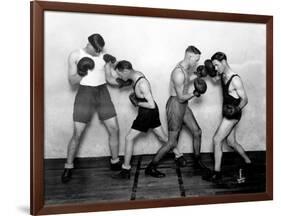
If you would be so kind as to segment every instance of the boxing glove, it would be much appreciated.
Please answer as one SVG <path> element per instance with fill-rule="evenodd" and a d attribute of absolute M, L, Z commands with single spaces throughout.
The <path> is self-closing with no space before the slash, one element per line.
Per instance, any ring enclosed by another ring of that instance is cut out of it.
<path fill-rule="evenodd" d="M 136 96 L 134 92 L 130 94 L 129 97 L 130 100 L 132 104 L 136 107 L 138 106 L 138 101 Z"/>
<path fill-rule="evenodd" d="M 111 62 L 112 63 L 114 64 L 116 62 L 116 58 L 113 56 L 109 54 L 105 54 L 103 57 L 103 60 L 107 63 Z"/>
<path fill-rule="evenodd" d="M 199 78 L 204 77 L 208 76 L 207 75 L 206 69 L 204 65 L 199 65 L 196 70 L 196 72 L 194 72 Z"/>
<path fill-rule="evenodd" d="M 200 95 L 205 93 L 207 89 L 207 85 L 205 81 L 201 78 L 196 78 L 194 81 L 194 89 L 193 93 L 196 97 L 200 97 Z"/>
<path fill-rule="evenodd" d="M 217 70 L 216 72 L 215 67 L 210 59 L 206 59 L 208 60 L 205 60 L 204 64 L 206 72 L 210 77 L 214 77 L 217 76 Z"/>
<path fill-rule="evenodd" d="M 90 70 L 94 69 L 95 65 L 94 61 L 91 58 L 87 57 L 82 57 L 84 58 L 80 59 L 77 65 L 77 71 L 78 75 L 80 75 L 82 77 L 86 76 L 88 72 L 88 70 Z"/>

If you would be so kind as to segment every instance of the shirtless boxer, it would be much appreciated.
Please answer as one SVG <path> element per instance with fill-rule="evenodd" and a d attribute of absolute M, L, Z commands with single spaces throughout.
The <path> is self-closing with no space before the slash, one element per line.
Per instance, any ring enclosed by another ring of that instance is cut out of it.
<path fill-rule="evenodd" d="M 201 162 L 200 158 L 201 138 L 202 133 L 201 129 L 198 124 L 192 111 L 188 105 L 188 101 L 195 96 L 199 98 L 200 94 L 197 89 L 190 93 L 188 91 L 189 86 L 191 82 L 190 77 L 193 72 L 194 72 L 200 58 L 201 52 L 194 46 L 189 46 L 185 51 L 185 55 L 183 60 L 179 62 L 172 72 L 170 80 L 170 96 L 167 102 L 166 106 L 166 110 L 168 125 L 168 143 L 160 148 L 150 164 L 149 164 L 144 172 L 149 173 L 151 169 L 155 169 L 159 162 L 168 151 L 178 146 L 178 138 L 183 125 L 185 125 L 192 135 L 193 140 L 193 144 L 194 158 L 195 166 L 201 169 L 206 169 L 205 165 Z M 186 161 L 182 155 L 180 157 L 176 157 L 175 160 L 178 165 L 182 167 L 186 166 Z M 201 79 L 199 80 L 205 85 L 203 80 Z M 204 91 L 200 92 L 204 94 Z"/>
<path fill-rule="evenodd" d="M 220 77 L 221 81 L 222 90 L 223 96 L 222 119 L 213 137 L 214 151 L 215 160 L 214 171 L 204 179 L 216 182 L 220 182 L 222 178 L 221 171 L 221 165 L 222 157 L 223 153 L 222 148 L 223 141 L 226 140 L 226 143 L 242 156 L 244 160 L 246 166 L 250 166 L 251 161 L 245 152 L 243 148 L 238 142 L 236 137 L 237 127 L 242 115 L 242 109 L 248 104 L 248 99 L 240 76 L 232 70 L 227 61 L 227 56 L 221 52 L 217 52 L 212 56 L 211 60 L 214 67 Z"/>
<path fill-rule="evenodd" d="M 130 164 L 133 151 L 134 140 L 142 133 L 146 133 L 150 128 L 161 141 L 166 143 L 168 139 L 161 125 L 158 107 L 154 99 L 151 91 L 151 87 L 149 81 L 145 78 L 144 74 L 138 71 L 134 70 L 131 63 L 124 60 L 119 62 L 115 66 L 115 70 L 117 74 L 122 80 L 126 82 L 130 79 L 133 83 L 133 88 L 134 92 L 129 96 L 130 100 L 135 107 L 138 107 L 138 114 L 132 125 L 130 130 L 126 136 L 125 141 L 125 156 L 124 162 L 122 166 L 122 170 L 117 175 L 113 175 L 112 178 L 126 179 L 130 179 L 130 174 L 131 166 Z M 154 168 L 150 173 L 150 175 L 160 177 L 164 177 L 165 175 Z M 108 71 L 112 70 L 111 69 L 110 64 L 106 65 Z M 178 150 L 174 149 L 175 154 L 179 154 Z M 113 84 L 115 79 L 114 77 L 111 82 Z"/>

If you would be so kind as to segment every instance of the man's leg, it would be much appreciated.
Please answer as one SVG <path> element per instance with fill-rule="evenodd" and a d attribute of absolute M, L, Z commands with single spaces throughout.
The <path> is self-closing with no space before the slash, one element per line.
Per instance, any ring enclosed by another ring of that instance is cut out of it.
<path fill-rule="evenodd" d="M 196 157 L 198 157 L 200 156 L 201 142 L 202 131 L 197 122 L 194 115 L 192 111 L 187 105 L 186 110 L 184 117 L 184 121 L 183 119 L 185 125 L 191 133 L 192 134 L 193 142 L 193 150 Z"/>
<path fill-rule="evenodd" d="M 155 134 L 162 143 L 167 143 L 168 141 L 168 137 L 166 133 L 164 131 L 163 127 L 161 126 L 158 127 L 153 129 L 154 134 Z M 180 152 L 177 145 L 175 145 L 177 146 L 173 148 L 173 152 L 175 155 L 175 157 L 179 157 L 182 156 L 182 152 L 181 154 Z"/>
<path fill-rule="evenodd" d="M 178 149 L 178 139 L 183 123 L 183 118 L 184 116 L 187 103 L 180 103 L 177 97 L 171 96 L 168 100 L 166 106 L 167 123 L 168 127 L 168 143 L 161 148 L 159 150 L 152 162 L 156 164 L 157 160 L 159 162 L 162 158 L 169 150 L 173 149 L 173 150 L 175 154 L 175 163 L 179 166 L 184 168 L 187 164 L 186 160 L 184 159 L 183 154 L 180 153 Z"/>
<path fill-rule="evenodd" d="M 108 138 L 111 155 L 112 159 L 111 157 L 110 164 L 111 170 L 120 170 L 122 164 L 119 159 L 119 128 L 116 111 L 110 95 L 106 85 L 102 85 L 96 88 L 99 90 L 97 90 L 95 96 L 94 94 L 95 100 L 95 102 L 100 121 L 102 121 L 106 128 L 108 132 L 109 138 Z"/>
<path fill-rule="evenodd" d="M 161 146 L 161 147 L 157 152 L 152 161 L 153 164 L 157 165 L 160 161 L 168 151 L 176 147 L 177 143 L 177 139 L 178 137 L 179 131 L 169 131 L 168 134 L 168 142 Z"/>
<path fill-rule="evenodd" d="M 214 165 L 214 171 L 210 173 L 209 173 L 205 176 L 203 176 L 203 179 L 209 181 L 213 181 L 217 183 L 221 183 L 222 178 L 221 171 L 221 165 L 223 152 L 222 145 L 223 147 L 223 142 L 226 138 L 231 132 L 234 127 L 237 123 L 239 121 L 235 120 L 229 120 L 225 118 L 223 118 L 215 133 L 213 137 L 214 151 L 215 164 Z"/>
<path fill-rule="evenodd" d="M 170 97 L 167 102 L 166 107 L 166 111 L 168 127 L 168 142 L 161 146 L 161 147 L 157 152 L 152 161 L 147 167 L 146 170 L 146 174 L 150 175 L 154 177 L 164 177 L 165 175 L 156 170 L 156 168 L 160 161 L 164 156 L 166 154 L 172 149 L 173 149 L 178 146 L 177 145 L 178 138 L 182 125 L 183 120 L 183 116 L 185 111 L 186 104 L 179 103 L 179 102 L 176 97 Z M 154 132 L 159 133 L 159 130 L 155 129 Z"/>
<path fill-rule="evenodd" d="M 122 166 L 122 170 L 116 175 L 111 176 L 114 178 L 123 179 L 129 179 L 130 177 L 131 164 L 131 159 L 133 154 L 133 150 L 134 140 L 138 135 L 142 133 L 143 132 L 134 129 L 130 129 L 129 133 L 126 135 L 125 142 L 125 149 L 124 162 Z"/>
<path fill-rule="evenodd" d="M 167 143 L 169 143 L 169 140 L 167 136 L 164 132 L 163 128 L 160 126 L 158 127 L 153 129 L 153 131 L 159 139 L 161 141 L 164 143 L 158 151 L 154 157 L 151 163 L 146 167 L 145 172 L 146 175 L 149 175 L 153 177 L 160 178 L 165 177 L 165 174 L 157 170 L 157 166 L 159 162 L 169 150 L 174 149 L 175 144 L 173 145 Z M 172 138 L 172 136 L 169 137 Z M 177 143 L 175 142 L 172 143 Z M 171 144 L 172 142 L 170 142 Z"/>
<path fill-rule="evenodd" d="M 68 145 L 67 155 L 67 159 L 65 164 L 65 168 L 62 177 L 62 182 L 65 183 L 71 180 L 72 173 L 72 169 L 74 168 L 73 162 L 80 143 L 80 139 L 87 125 L 86 123 L 76 122 L 74 122 L 74 125 L 73 134 Z"/>
<path fill-rule="evenodd" d="M 177 145 L 177 142 L 179 131 L 173 132 L 175 131 L 169 131 L 168 140 L 168 142 L 161 146 L 161 147 L 156 154 L 152 160 L 148 165 L 145 170 L 145 174 L 153 177 L 160 178 L 165 177 L 165 174 L 157 170 L 157 167 L 160 161 L 164 156 L 166 154 Z"/>
<path fill-rule="evenodd" d="M 68 145 L 67 157 L 67 161 L 66 166 L 73 166 L 73 162 L 80 143 L 80 140 L 81 136 L 85 129 L 87 124 L 79 122 L 74 122 L 74 127 L 73 134 Z"/>
<path fill-rule="evenodd" d="M 237 141 L 236 136 L 237 128 L 237 124 L 236 124 L 231 132 L 226 139 L 228 145 L 234 149 L 243 159 L 244 160 L 244 164 L 243 165 L 239 167 L 239 172 L 237 181 L 241 183 L 244 182 L 246 181 L 244 180 L 251 178 L 252 169 L 251 164 L 252 164 L 250 159 L 247 155 L 244 149 Z"/>
<path fill-rule="evenodd" d="M 103 122 L 108 132 L 109 136 L 109 145 L 112 159 L 110 160 L 113 161 L 119 161 L 119 127 L 118 122 L 116 117 L 112 117 L 112 118 L 103 121 Z"/>
<path fill-rule="evenodd" d="M 124 164 L 123 164 L 125 168 L 131 168 L 130 164 L 132 155 L 133 155 L 133 150 L 134 140 L 137 136 L 141 134 L 143 132 L 136 130 L 132 129 L 131 128 L 129 132 L 126 136 L 125 141 L 125 151 Z"/>
<path fill-rule="evenodd" d="M 215 163 L 214 169 L 216 172 L 220 172 L 221 171 L 221 167 L 222 155 L 223 154 L 222 149 L 222 142 L 231 132 L 234 126 L 236 125 L 237 121 L 238 120 L 229 120 L 225 118 L 223 118 L 213 138 L 214 149 Z"/>
<path fill-rule="evenodd" d="M 191 109 L 187 106 L 186 109 L 183 121 L 188 130 L 191 132 L 193 141 L 193 146 L 194 158 L 195 166 L 203 170 L 207 170 L 208 168 L 202 163 L 200 155 L 202 131 L 197 122 L 193 113 Z"/>
<path fill-rule="evenodd" d="M 228 135 L 227 140 L 227 144 L 231 147 L 237 152 L 238 152 L 240 156 L 245 160 L 243 161 L 247 164 L 250 164 L 251 162 L 250 158 L 247 155 L 244 149 L 238 142 L 236 138 L 237 124 L 236 124 L 230 134 Z"/>

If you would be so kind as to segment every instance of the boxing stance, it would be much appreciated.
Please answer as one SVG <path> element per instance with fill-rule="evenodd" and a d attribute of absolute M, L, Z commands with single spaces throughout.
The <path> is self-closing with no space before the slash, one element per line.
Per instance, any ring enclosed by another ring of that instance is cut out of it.
<path fill-rule="evenodd" d="M 166 111 L 168 126 L 168 143 L 160 148 L 150 164 L 146 168 L 145 172 L 149 172 L 151 169 L 155 169 L 159 162 L 168 151 L 178 146 L 178 138 L 183 125 L 185 125 L 192 135 L 193 140 L 194 160 L 197 167 L 204 169 L 206 168 L 200 159 L 201 137 L 202 133 L 201 129 L 198 124 L 192 111 L 188 105 L 188 101 L 192 99 L 194 96 L 198 97 L 205 92 L 207 88 L 206 84 L 204 80 L 200 78 L 196 78 L 194 81 L 195 88 L 193 92 L 189 93 L 188 89 L 191 82 L 190 76 L 194 71 L 200 58 L 201 53 L 197 48 L 193 46 L 189 46 L 185 51 L 185 55 L 183 60 L 179 62 L 172 72 L 170 79 L 170 96 L 167 102 L 166 107 Z M 175 161 L 179 166 L 183 167 L 187 165 L 187 163 L 182 154 L 178 158 L 176 155 Z"/>
<path fill-rule="evenodd" d="M 108 61 L 108 55 L 105 55 L 102 59 L 101 54 L 105 44 L 103 37 L 99 34 L 94 34 L 88 37 L 88 42 L 86 47 L 74 51 L 69 55 L 68 64 L 68 77 L 71 84 L 74 85 L 79 84 L 79 88 L 75 98 L 73 114 L 74 130 L 67 149 L 67 158 L 64 171 L 61 178 L 62 182 L 65 183 L 71 180 L 74 166 L 73 162 L 83 133 L 88 125 L 94 112 L 97 112 L 100 120 L 105 126 L 109 135 L 109 143 L 111 154 L 110 166 L 112 170 L 120 170 L 122 164 L 120 161 L 118 156 L 119 150 L 118 136 L 119 128 L 116 116 L 116 112 L 107 88 L 107 78 L 104 69 L 104 61 Z"/>
<path fill-rule="evenodd" d="M 223 152 L 222 149 L 222 144 L 225 139 L 227 144 L 240 154 L 244 160 L 246 164 L 251 164 L 251 160 L 249 158 L 246 154 L 244 148 L 237 142 L 236 136 L 237 126 L 241 118 L 242 114 L 242 109 L 248 104 L 248 99 L 240 76 L 231 69 L 227 61 L 227 58 L 225 54 L 221 52 L 217 52 L 212 56 L 211 60 L 214 68 L 213 75 L 215 75 L 217 71 L 221 79 L 221 83 L 223 96 L 222 119 L 213 137 L 214 151 L 215 163 L 214 168 L 214 172 L 210 173 L 205 179 L 211 181 L 218 182 L 222 179 L 221 170 L 221 164 Z"/>
<path fill-rule="evenodd" d="M 166 143 L 168 139 L 161 125 L 158 107 L 154 99 L 151 91 L 151 87 L 149 82 L 141 72 L 134 70 L 131 63 L 124 60 L 119 62 L 115 66 L 115 70 L 118 76 L 125 82 L 132 81 L 133 85 L 133 93 L 130 94 L 129 98 L 132 104 L 136 107 L 138 107 L 138 114 L 132 125 L 130 130 L 126 136 L 125 141 L 125 151 L 124 162 L 122 165 L 122 170 L 116 175 L 112 176 L 113 178 L 126 179 L 130 179 L 130 174 L 131 166 L 130 164 L 133 151 L 134 140 L 142 133 L 146 133 L 150 128 L 161 141 Z M 164 174 L 155 169 L 148 173 L 153 176 L 164 177 Z M 106 64 L 106 70 L 109 74 L 113 65 Z M 113 78 L 110 83 L 114 85 L 114 84 L 118 84 L 117 79 L 113 76 Z M 178 149 L 174 149 L 175 154 L 178 153 Z"/>

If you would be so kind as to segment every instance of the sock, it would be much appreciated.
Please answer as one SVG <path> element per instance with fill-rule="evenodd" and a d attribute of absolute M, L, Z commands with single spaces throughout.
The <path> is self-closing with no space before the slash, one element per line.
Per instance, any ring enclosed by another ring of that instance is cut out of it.
<path fill-rule="evenodd" d="M 110 158 L 112 159 L 110 159 L 111 164 L 115 164 L 119 162 L 120 161 L 119 157 L 115 159 Z"/>
<path fill-rule="evenodd" d="M 183 154 L 181 153 L 180 153 L 176 155 L 175 153 L 175 159 L 177 159 L 183 156 Z"/>
<path fill-rule="evenodd" d="M 129 166 L 124 166 L 126 165 L 122 164 L 122 169 L 128 170 L 132 169 L 131 168 L 130 164 Z"/>
<path fill-rule="evenodd" d="M 64 168 L 67 169 L 73 169 L 74 167 L 73 163 L 69 164 L 70 163 L 65 163 Z"/>

